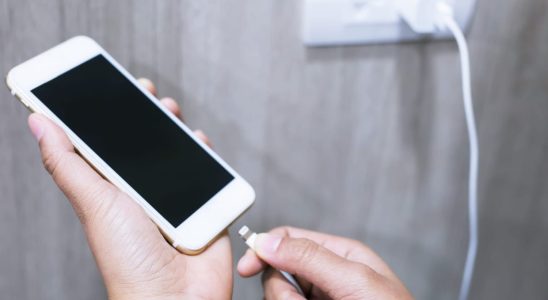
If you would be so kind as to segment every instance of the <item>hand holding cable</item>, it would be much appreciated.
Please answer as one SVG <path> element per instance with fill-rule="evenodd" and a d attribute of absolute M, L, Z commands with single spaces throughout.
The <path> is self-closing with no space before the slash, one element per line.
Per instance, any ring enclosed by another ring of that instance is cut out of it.
<path fill-rule="evenodd" d="M 238 272 L 245 277 L 249 277 L 264 271 L 263 282 L 266 299 L 305 299 L 281 274 L 269 266 L 295 275 L 307 298 L 312 299 L 412 299 L 411 295 L 387 265 L 368 247 L 357 241 L 345 238 L 289 227 L 276 228 L 268 233 L 258 234 L 255 243 L 255 251 L 249 250 L 240 261 L 238 265 Z"/>

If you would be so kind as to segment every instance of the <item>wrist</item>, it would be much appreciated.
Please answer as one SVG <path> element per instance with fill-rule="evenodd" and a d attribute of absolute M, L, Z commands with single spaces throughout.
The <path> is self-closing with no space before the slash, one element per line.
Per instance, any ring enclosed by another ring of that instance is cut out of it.
<path fill-rule="evenodd" d="M 109 300 L 127 300 L 136 299 L 165 300 L 186 299 L 182 290 L 179 290 L 173 286 L 159 286 L 155 283 L 151 281 L 140 281 L 139 283 L 121 284 L 114 286 L 107 284 L 107 292 Z"/>
<path fill-rule="evenodd" d="M 132 300 L 136 299 L 159 300 L 163 300 L 198 299 L 198 298 L 185 297 L 185 294 L 181 293 L 182 294 L 176 294 L 167 292 L 163 293 L 141 292 L 133 291 L 135 292 L 123 292 L 119 291 L 115 292 L 110 292 L 109 290 L 108 295 L 108 300 Z"/>
<path fill-rule="evenodd" d="M 183 299 L 196 300 L 205 300 L 232 299 L 230 293 L 227 295 L 222 295 L 212 296 L 210 291 L 204 294 L 202 289 L 181 291 L 176 292 L 168 290 L 160 291 L 155 291 L 147 290 L 146 287 L 147 283 L 143 282 L 144 289 L 119 289 L 115 291 L 108 290 L 108 300 L 134 300 L 138 299 L 157 300 L 179 300 Z"/>

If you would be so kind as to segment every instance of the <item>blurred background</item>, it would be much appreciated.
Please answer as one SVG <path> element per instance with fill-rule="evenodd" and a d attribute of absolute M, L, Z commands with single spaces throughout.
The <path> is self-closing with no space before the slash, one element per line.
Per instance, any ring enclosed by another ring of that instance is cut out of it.
<path fill-rule="evenodd" d="M 392 267 L 418 299 L 456 299 L 462 273 L 468 239 L 467 192 L 468 145 L 462 105 L 458 54 L 454 42 L 410 43 L 401 45 L 305 48 L 300 39 L 302 1 L 290 0 L 209 0 L 115 1 L 103 0 L 0 0 L 0 73 L 3 77 L 12 67 L 70 37 L 85 33 L 98 41 L 134 75 L 148 77 L 157 83 L 161 96 L 172 96 L 179 100 L 190 127 L 203 129 L 215 144 L 215 150 L 256 187 L 257 203 L 233 228 L 244 223 L 259 231 L 287 224 L 359 239 L 374 248 Z M 544 0 L 479 0 L 477 13 L 469 35 L 482 160 L 480 182 L 480 248 L 470 299 L 548 299 L 548 117 L 548 2 Z M 41 165 L 37 147 L 26 126 L 27 111 L 5 88 L 0 88 L 0 293 L 3 299 L 103 299 L 107 296 L 76 215 Z M 242 280 L 236 275 L 234 299 L 258 299 L 263 296 L 259 278 Z M 233 236 L 236 259 L 244 252 L 244 244 Z"/>

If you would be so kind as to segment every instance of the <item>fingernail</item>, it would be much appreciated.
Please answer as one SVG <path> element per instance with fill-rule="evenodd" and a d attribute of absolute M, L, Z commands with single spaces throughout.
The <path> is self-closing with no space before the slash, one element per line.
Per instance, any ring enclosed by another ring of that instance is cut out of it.
<path fill-rule="evenodd" d="M 43 136 L 44 132 L 44 126 L 42 122 L 39 117 L 35 115 L 31 115 L 28 121 L 29 127 L 33 135 L 37 141 L 40 141 Z"/>
<path fill-rule="evenodd" d="M 264 256 L 269 257 L 275 254 L 281 242 L 282 238 L 278 236 L 273 235 L 264 233 L 262 233 L 257 236 L 255 243 L 255 247 L 257 252 L 260 256 Z"/>

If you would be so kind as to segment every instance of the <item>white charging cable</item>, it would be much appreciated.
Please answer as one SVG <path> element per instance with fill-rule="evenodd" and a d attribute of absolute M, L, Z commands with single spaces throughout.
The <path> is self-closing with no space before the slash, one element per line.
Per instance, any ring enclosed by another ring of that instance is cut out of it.
<path fill-rule="evenodd" d="M 459 295 L 459 300 L 467 300 L 469 295 L 470 288 L 474 271 L 476 257 L 478 246 L 478 206 L 477 195 L 479 164 L 479 147 L 477 129 L 474 114 L 471 84 L 470 58 L 467 42 L 463 33 L 455 19 L 451 5 L 443 0 L 395 0 L 398 4 L 399 12 L 401 16 L 415 32 L 422 34 L 434 33 L 436 30 L 441 31 L 449 30 L 455 38 L 459 48 L 462 76 L 462 87 L 466 121 L 468 132 L 470 151 L 470 156 L 468 190 L 469 234 L 469 241 L 467 254 Z"/>
<path fill-rule="evenodd" d="M 468 188 L 469 232 L 469 240 L 468 249 L 459 295 L 459 300 L 467 300 L 469 295 L 470 288 L 475 266 L 475 262 L 478 248 L 478 207 L 477 194 L 479 167 L 479 146 L 476 122 L 474 113 L 471 83 L 470 58 L 468 46 L 466 39 L 460 27 L 454 18 L 452 8 L 447 4 L 442 2 L 438 4 L 438 9 L 440 16 L 438 24 L 438 28 L 442 30 L 446 28 L 450 30 L 454 36 L 458 45 L 460 56 L 462 79 L 462 87 L 466 121 L 468 132 L 470 152 L 469 177 Z"/>

